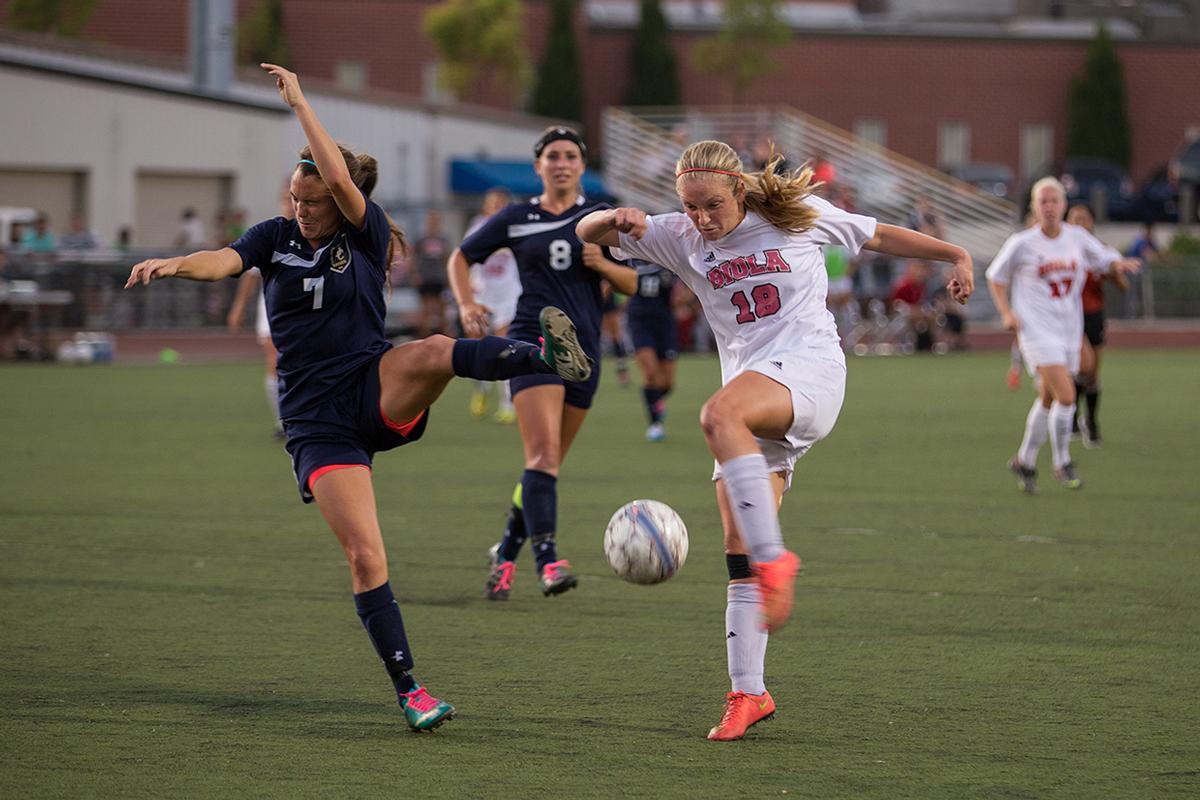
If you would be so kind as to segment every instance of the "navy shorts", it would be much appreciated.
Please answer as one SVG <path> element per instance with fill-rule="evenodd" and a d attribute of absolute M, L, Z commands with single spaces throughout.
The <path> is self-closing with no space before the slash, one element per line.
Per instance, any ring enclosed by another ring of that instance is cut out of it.
<path fill-rule="evenodd" d="M 1104 309 L 1096 312 L 1084 313 L 1084 332 L 1087 339 L 1093 347 L 1102 346 L 1105 344 L 1105 335 L 1106 319 Z"/>
<path fill-rule="evenodd" d="M 601 360 L 599 356 L 599 342 L 590 342 L 580 335 L 580 343 L 586 353 L 593 361 L 593 368 L 589 380 L 581 383 L 565 381 L 556 374 L 534 374 L 515 377 L 508 380 L 510 390 L 513 397 L 526 388 L 544 385 L 560 385 L 565 387 L 565 403 L 581 409 L 590 409 L 598 388 L 601 369 Z M 537 344 L 540 334 L 535 324 L 533 328 L 514 324 L 508 334 L 510 338 Z"/>
<path fill-rule="evenodd" d="M 370 468 L 375 453 L 393 449 L 420 439 L 427 425 L 429 408 L 413 420 L 396 422 L 385 419 L 380 404 L 379 362 L 382 354 L 364 366 L 360 372 L 346 381 L 343 391 L 328 398 L 319 404 L 285 420 L 286 448 L 291 457 L 301 497 L 304 503 L 314 502 L 310 484 L 314 478 L 333 468 L 361 465 Z"/>
<path fill-rule="evenodd" d="M 627 323 L 635 351 L 640 349 L 649 348 L 653 349 L 660 360 L 673 361 L 678 358 L 678 334 L 675 319 L 671 316 L 654 316 L 628 315 Z"/>

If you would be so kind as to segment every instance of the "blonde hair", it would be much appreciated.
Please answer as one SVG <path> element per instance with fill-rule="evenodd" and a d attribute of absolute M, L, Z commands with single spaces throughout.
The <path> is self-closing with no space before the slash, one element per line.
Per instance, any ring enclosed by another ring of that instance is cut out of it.
<path fill-rule="evenodd" d="M 1030 200 L 1031 204 L 1035 203 L 1038 193 L 1045 188 L 1050 187 L 1056 190 L 1065 202 L 1066 198 L 1066 190 L 1063 184 L 1056 178 L 1052 176 L 1046 176 L 1036 181 L 1031 188 L 1030 193 Z"/>
<path fill-rule="evenodd" d="M 676 164 L 677 188 L 680 181 L 697 177 L 715 178 L 725 181 L 732 194 L 737 196 L 739 184 L 745 188 L 744 200 L 747 207 L 779 229 L 798 233 L 812 228 L 818 216 L 817 210 L 800 201 L 821 184 L 813 181 L 813 171 L 806 165 L 797 170 L 780 174 L 775 172 L 784 159 L 772 146 L 770 155 L 762 171 L 750 173 L 743 171 L 741 159 L 730 145 L 718 141 L 706 140 L 689 145 Z"/>

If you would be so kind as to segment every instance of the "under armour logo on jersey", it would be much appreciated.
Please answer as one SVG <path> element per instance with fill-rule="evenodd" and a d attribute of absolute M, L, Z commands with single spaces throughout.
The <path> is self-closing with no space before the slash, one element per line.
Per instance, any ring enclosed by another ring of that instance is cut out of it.
<path fill-rule="evenodd" d="M 527 213 L 527 220 L 537 221 L 540 220 L 540 215 L 535 213 Z"/>
<path fill-rule="evenodd" d="M 735 632 L 731 631 L 727 634 L 727 639 L 736 638 L 737 634 Z"/>
<path fill-rule="evenodd" d="M 402 650 L 396 650 L 392 656 L 392 660 L 396 662 L 402 662 L 404 659 L 404 654 Z"/>
<path fill-rule="evenodd" d="M 778 369 L 782 370 L 782 362 L 778 361 L 770 361 L 769 363 L 771 364 Z"/>
<path fill-rule="evenodd" d="M 716 261 L 715 253 L 709 251 L 704 260 L 704 261 L 710 263 Z"/>

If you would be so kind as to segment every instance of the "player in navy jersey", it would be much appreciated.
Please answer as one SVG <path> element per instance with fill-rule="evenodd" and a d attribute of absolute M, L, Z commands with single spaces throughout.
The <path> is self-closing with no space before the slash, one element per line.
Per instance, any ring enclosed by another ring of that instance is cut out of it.
<path fill-rule="evenodd" d="M 498 337 L 456 341 L 440 335 L 394 347 L 384 338 L 385 288 L 394 242 L 404 240 L 381 207 L 368 199 L 377 179 L 376 159 L 337 146 L 302 95 L 296 75 L 276 65 L 261 65 L 274 78 L 281 97 L 294 111 L 308 141 L 289 183 L 296 218 L 277 217 L 254 226 L 229 247 L 172 258 L 146 260 L 134 266 L 125 287 L 170 277 L 212 281 L 237 276 L 255 265 L 261 270 L 272 336 L 279 353 L 280 412 L 302 499 L 317 505 L 342 546 L 349 564 L 357 612 L 395 687 L 409 728 L 429 731 L 454 715 L 453 706 L 429 695 L 412 677 L 413 659 L 398 606 L 392 593 L 370 474 L 373 454 L 418 440 L 426 428 L 429 408 L 454 376 L 499 380 L 534 372 L 557 373 L 570 380 L 587 380 L 591 367 L 578 345 L 570 320 L 556 308 L 541 309 L 545 347 Z"/>
<path fill-rule="evenodd" d="M 469 264 L 481 262 L 498 249 L 509 248 L 516 257 L 523 290 L 508 334 L 519 341 L 536 342 L 538 309 L 550 303 L 560 307 L 576 322 L 579 344 L 595 365 L 589 382 L 567 383 L 552 375 L 530 375 L 509 381 L 524 448 L 524 473 L 515 490 L 503 539 L 491 549 L 487 597 L 494 600 L 508 599 L 516 556 L 525 540 L 532 538 L 541 591 L 547 596 L 563 593 L 577 585 L 568 561 L 558 558 L 555 537 L 557 526 L 557 480 L 560 464 L 581 426 L 595 394 L 599 376 L 602 278 L 628 294 L 635 288 L 635 272 L 602 256 L 599 248 L 579 242 L 574 225 L 591 211 L 609 206 L 587 200 L 579 191 L 586 160 L 586 146 L 574 129 L 551 126 L 534 145 L 534 166 L 543 183 L 543 193 L 527 202 L 510 204 L 465 238 L 447 262 L 450 284 L 459 308 L 460 319 L 467 335 L 479 335 L 487 329 L 489 309 L 476 302 L 468 277 Z M 584 247 L 592 248 L 585 260 Z"/>
<path fill-rule="evenodd" d="M 645 435 L 648 441 L 655 442 L 664 440 L 665 397 L 672 391 L 678 348 L 678 338 L 672 303 L 672 296 L 676 281 L 673 272 L 649 262 L 632 260 L 637 272 L 637 290 L 627 302 L 627 321 L 633 344 L 636 360 L 643 378 L 643 395 L 650 423 Z"/>

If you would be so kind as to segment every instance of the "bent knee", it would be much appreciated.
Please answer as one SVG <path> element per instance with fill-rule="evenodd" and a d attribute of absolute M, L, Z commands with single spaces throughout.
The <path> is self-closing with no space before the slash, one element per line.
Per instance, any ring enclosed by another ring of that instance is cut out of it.
<path fill-rule="evenodd" d="M 732 426 L 742 424 L 742 414 L 736 403 L 718 396 L 710 399 L 702 407 L 700 414 L 700 426 L 707 439 Z"/>

